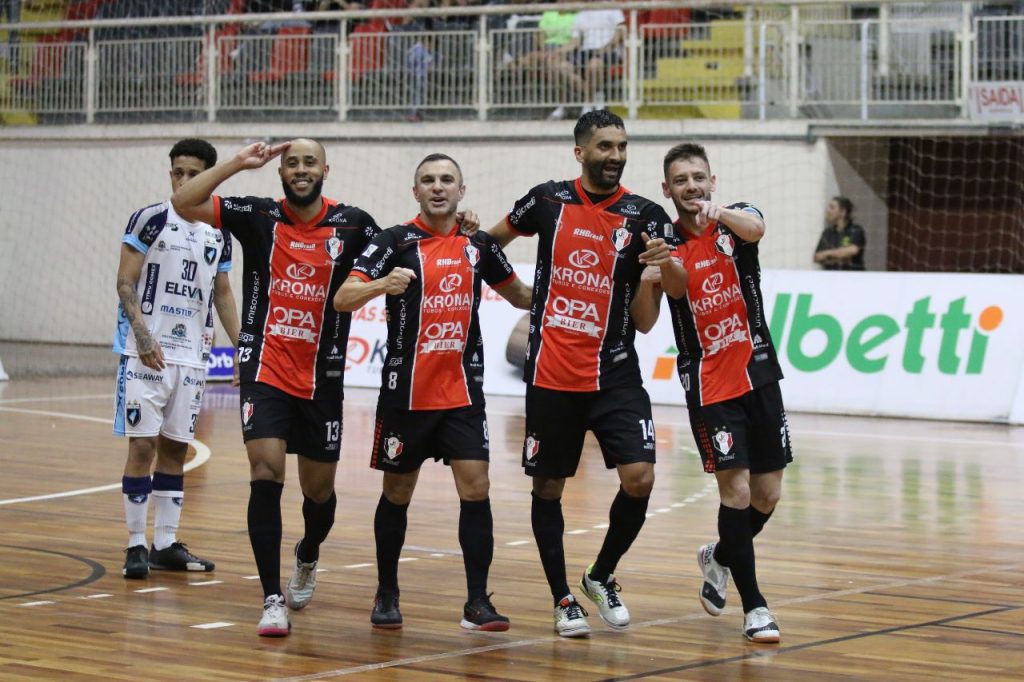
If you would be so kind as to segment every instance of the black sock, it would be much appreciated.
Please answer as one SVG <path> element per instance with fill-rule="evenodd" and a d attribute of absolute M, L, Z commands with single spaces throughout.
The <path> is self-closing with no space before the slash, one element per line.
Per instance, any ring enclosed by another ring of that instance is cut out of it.
<path fill-rule="evenodd" d="M 489 498 L 478 501 L 460 500 L 459 541 L 462 549 L 466 575 L 469 601 L 485 596 L 489 569 L 493 556 L 494 541 L 493 536 L 493 520 Z"/>
<path fill-rule="evenodd" d="M 379 500 L 374 519 L 374 533 L 375 537 L 379 590 L 398 594 L 398 564 L 406 533 L 408 504 L 398 505 L 391 502 L 382 494 Z"/>
<path fill-rule="evenodd" d="M 718 520 L 718 526 L 722 559 L 715 559 L 729 568 L 742 600 L 744 613 L 755 608 L 768 605 L 758 588 L 755 569 L 755 557 L 751 532 L 749 508 L 736 509 L 720 505 Z"/>
<path fill-rule="evenodd" d="M 319 560 L 319 547 L 326 538 L 334 523 L 337 500 L 336 495 L 333 491 L 331 497 L 323 503 L 317 503 L 310 498 L 304 495 L 302 510 L 305 526 L 304 535 L 298 547 L 297 556 L 304 564 Z"/>
<path fill-rule="evenodd" d="M 752 505 L 749 508 L 750 523 L 751 533 L 752 537 L 756 537 L 761 531 L 774 512 L 774 508 L 770 511 L 766 513 L 760 511 Z"/>
<path fill-rule="evenodd" d="M 618 562 L 627 551 L 638 535 L 646 519 L 649 497 L 631 497 L 620 487 L 609 511 L 609 526 L 601 549 L 589 575 L 591 579 L 604 583 L 615 570 Z"/>
<path fill-rule="evenodd" d="M 531 522 L 543 567 L 555 604 L 569 593 L 566 575 L 563 541 L 564 523 L 560 500 L 545 500 L 532 493 Z"/>
<path fill-rule="evenodd" d="M 280 583 L 280 560 L 282 529 L 281 510 L 280 504 L 283 484 L 270 480 L 256 480 L 250 482 L 250 495 L 248 509 L 248 529 L 250 541 L 264 593 L 264 597 L 282 594 Z"/>

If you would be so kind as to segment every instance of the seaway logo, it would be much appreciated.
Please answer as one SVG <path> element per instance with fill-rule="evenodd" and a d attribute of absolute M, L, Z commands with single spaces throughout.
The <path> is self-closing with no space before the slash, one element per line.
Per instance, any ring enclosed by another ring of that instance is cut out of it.
<path fill-rule="evenodd" d="M 930 296 L 915 300 L 908 311 L 897 316 L 881 313 L 868 315 L 845 330 L 838 317 L 822 312 L 812 312 L 813 294 L 778 293 L 775 299 L 770 321 L 770 330 L 779 355 L 785 357 L 793 368 L 802 372 L 815 372 L 827 368 L 843 355 L 851 368 L 858 372 L 868 374 L 883 371 L 891 361 L 899 363 L 903 371 L 909 374 L 920 374 L 930 367 L 948 375 L 980 375 L 984 369 L 989 339 L 1003 322 L 1003 309 L 996 305 L 988 305 L 974 315 L 966 297 L 959 298 L 934 305 Z M 668 380 L 674 377 L 676 349 L 673 345 L 657 357 L 651 379 Z M 926 343 L 932 337 L 939 339 L 937 356 L 926 355 L 925 346 L 935 347 L 934 341 Z M 815 338 L 815 352 L 805 351 L 805 340 Z"/>

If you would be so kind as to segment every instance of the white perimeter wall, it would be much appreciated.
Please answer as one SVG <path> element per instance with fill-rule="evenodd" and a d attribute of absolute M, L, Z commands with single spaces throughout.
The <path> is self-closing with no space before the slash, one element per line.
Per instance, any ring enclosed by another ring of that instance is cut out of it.
<path fill-rule="evenodd" d="M 116 128 L 6 129 L 0 137 L 0 268 L 0 339 L 76 343 L 108 343 L 112 332 L 116 305 L 115 281 L 120 237 L 129 216 L 140 207 L 169 197 L 168 150 L 179 137 L 201 135 L 213 141 L 223 159 L 251 140 L 238 134 L 238 126 L 121 128 L 142 139 L 124 139 Z M 393 136 L 383 141 L 337 139 L 340 128 L 259 130 L 257 136 L 281 139 L 311 134 L 325 140 L 331 172 L 325 184 L 325 194 L 368 210 L 383 227 L 414 217 L 417 208 L 411 196 L 412 172 L 419 159 L 436 150 L 455 157 L 463 167 L 468 191 L 463 205 L 477 211 L 485 228 L 494 224 L 529 187 L 549 179 L 573 178 L 579 174 L 571 140 L 571 123 L 501 125 L 470 122 L 453 126 L 392 126 L 382 131 Z M 690 138 L 706 143 L 719 184 L 716 198 L 723 202 L 749 200 L 765 211 L 769 232 L 762 244 L 762 264 L 768 268 L 808 269 L 821 226 L 821 216 L 835 177 L 824 141 L 807 142 L 789 129 L 762 131 L 762 139 L 721 139 L 730 133 L 717 130 L 687 132 L 680 123 L 648 122 L 630 125 L 629 161 L 622 182 L 633 191 L 659 201 L 672 215 L 671 202 L 661 197 L 662 157 L 671 144 Z M 220 194 L 282 195 L 276 166 L 237 175 L 222 186 Z M 522 239 L 513 244 L 509 256 L 520 263 L 534 260 L 534 241 Z M 742 124 L 737 133 L 750 135 L 750 124 Z M 235 279 L 236 296 L 241 296 L 241 282 Z"/>

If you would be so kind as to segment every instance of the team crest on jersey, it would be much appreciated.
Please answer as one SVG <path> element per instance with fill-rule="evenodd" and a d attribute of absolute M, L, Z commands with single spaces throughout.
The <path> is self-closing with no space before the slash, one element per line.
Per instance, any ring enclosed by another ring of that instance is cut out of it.
<path fill-rule="evenodd" d="M 137 426 L 141 418 L 141 404 L 137 401 L 128 401 L 126 405 L 125 414 L 126 421 L 133 427 Z"/>
<path fill-rule="evenodd" d="M 337 258 L 343 251 L 344 247 L 344 242 L 337 237 L 331 237 L 325 241 L 325 247 L 332 260 Z"/>
<path fill-rule="evenodd" d="M 533 463 L 539 453 L 540 442 L 531 435 L 526 437 L 524 444 L 524 456 L 529 463 Z"/>
<path fill-rule="evenodd" d="M 212 265 L 217 255 L 217 250 L 216 246 L 207 245 L 204 249 L 204 258 L 207 264 L 211 264 Z"/>
<path fill-rule="evenodd" d="M 624 227 L 619 227 L 612 232 L 612 238 L 615 249 L 620 252 L 630 244 L 632 239 L 632 235 L 628 229 Z"/>
<path fill-rule="evenodd" d="M 389 436 L 385 441 L 385 452 L 388 458 L 392 460 L 400 456 L 404 448 L 403 442 L 398 438 L 394 436 Z"/>
<path fill-rule="evenodd" d="M 723 430 L 715 433 L 713 437 L 715 449 L 719 451 L 723 455 L 728 455 L 733 446 L 733 438 L 731 432 Z"/>
<path fill-rule="evenodd" d="M 254 405 L 248 398 L 241 406 L 241 414 L 243 425 L 248 425 L 254 413 Z"/>
<path fill-rule="evenodd" d="M 721 232 L 717 237 L 715 241 L 716 249 L 723 254 L 727 256 L 732 257 L 735 247 L 735 243 L 731 235 L 725 232 Z"/>
<path fill-rule="evenodd" d="M 480 258 L 479 249 L 471 244 L 467 244 L 464 249 L 464 255 L 471 266 L 475 268 Z"/>

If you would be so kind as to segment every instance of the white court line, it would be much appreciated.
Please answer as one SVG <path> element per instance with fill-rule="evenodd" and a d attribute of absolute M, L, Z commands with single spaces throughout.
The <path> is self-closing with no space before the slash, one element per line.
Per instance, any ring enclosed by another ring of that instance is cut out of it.
<path fill-rule="evenodd" d="M 214 629 L 221 628 L 230 627 L 234 625 L 234 623 L 226 622 L 212 622 L 208 623 L 200 624 L 189 626 L 196 629 Z"/>
<path fill-rule="evenodd" d="M 259 579 L 260 575 L 254 575 L 250 576 L 243 576 L 243 578 L 241 579 L 248 580 L 255 580 Z"/>
<path fill-rule="evenodd" d="M 661 508 L 654 510 L 658 513 L 665 513 L 671 511 L 671 507 L 663 507 L 665 508 Z"/>
<path fill-rule="evenodd" d="M 107 485 L 29 497 L 0 500 L 0 506 L 21 503 L 62 498 L 120 489 L 121 482 Z M 112 419 L 94 417 L 67 413 L 4 407 L 0 406 L 0 412 L 8 412 L 47 416 L 107 424 L 113 424 Z M 184 471 L 188 472 L 206 463 L 211 455 L 211 451 L 205 444 L 198 440 L 193 440 L 192 444 L 196 451 L 195 457 L 185 465 Z"/>
<path fill-rule="evenodd" d="M 403 557 L 398 559 L 399 563 L 416 561 L 419 558 L 415 557 Z"/>
<path fill-rule="evenodd" d="M 113 398 L 110 392 L 105 394 L 82 395 L 74 396 L 59 396 L 28 398 L 6 399 L 0 399 L 0 405 L 13 404 L 19 404 L 37 402 L 63 402 L 84 400 L 107 399 Z"/>
<path fill-rule="evenodd" d="M 107 598 L 113 596 L 112 594 L 108 593 L 99 593 L 97 594 L 88 595 L 79 597 L 81 599 L 98 599 Z"/>
<path fill-rule="evenodd" d="M 512 641 L 493 645 L 387 661 L 287 678 L 275 678 L 269 682 L 308 682 L 403 666 L 412 666 L 432 661 L 451 659 L 496 651 L 513 649 L 536 644 L 547 645 L 565 640 L 557 635 L 541 638 Z M 879 583 L 858 588 L 772 601 L 774 605 L 787 605 L 814 602 L 915 585 L 936 583 L 947 580 L 955 580 L 979 575 L 1012 572 L 1024 568 L 1024 564 L 1015 564 L 994 568 L 990 567 L 924 578 L 910 579 Z M 683 623 L 708 618 L 702 610 L 679 617 L 654 620 L 630 624 L 630 630 Z M 739 613 L 739 607 L 728 607 L 723 613 Z"/>
<path fill-rule="evenodd" d="M 522 545 L 529 544 L 530 540 L 518 540 L 514 541 L 505 542 L 506 546 L 518 546 Z"/>
<path fill-rule="evenodd" d="M 368 563 L 356 563 L 358 564 L 353 564 L 342 566 L 345 568 L 349 568 L 351 569 L 369 567 L 374 564 Z"/>
<path fill-rule="evenodd" d="M 19 604 L 19 606 L 26 607 L 32 607 L 36 606 L 52 604 L 56 603 L 55 601 L 47 600 L 39 600 L 41 601 L 36 601 Z"/>
<path fill-rule="evenodd" d="M 151 588 L 146 588 L 134 590 L 135 593 L 143 594 L 169 590 L 169 588 L 165 587 L 153 587 Z"/>
<path fill-rule="evenodd" d="M 221 580 L 209 580 L 207 581 L 191 582 L 187 584 L 190 586 L 205 586 L 217 584 L 221 584 L 224 582 Z"/>
<path fill-rule="evenodd" d="M 589 532 L 588 529 L 577 529 L 566 532 L 567 535 L 580 535 Z"/>

